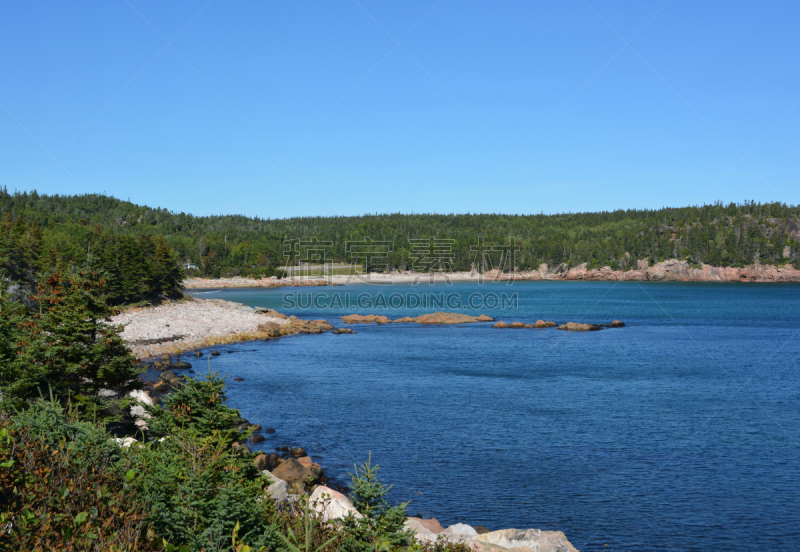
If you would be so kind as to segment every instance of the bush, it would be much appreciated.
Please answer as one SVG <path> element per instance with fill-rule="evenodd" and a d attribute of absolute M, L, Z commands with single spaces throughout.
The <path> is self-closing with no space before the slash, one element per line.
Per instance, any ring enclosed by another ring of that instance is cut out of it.
<path fill-rule="evenodd" d="M 0 550 L 69 551 L 154 550 L 154 539 L 144 518 L 149 504 L 131 488 L 137 473 L 127 470 L 119 449 L 97 425 L 79 420 L 77 409 L 63 406 L 56 400 L 38 400 L 26 411 L 0 424 L 0 527 Z"/>

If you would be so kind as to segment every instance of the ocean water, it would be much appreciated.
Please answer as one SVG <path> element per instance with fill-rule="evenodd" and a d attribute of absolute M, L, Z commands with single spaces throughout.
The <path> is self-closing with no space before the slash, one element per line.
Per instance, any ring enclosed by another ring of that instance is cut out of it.
<path fill-rule="evenodd" d="M 371 452 L 396 501 L 410 501 L 409 513 L 438 518 L 443 525 L 461 522 L 496 529 L 512 527 L 563 531 L 580 551 L 739 551 L 800 550 L 800 285 L 756 284 L 585 282 L 517 282 L 512 285 L 358 286 L 320 288 L 248 289 L 198 293 L 198 297 L 224 299 L 273 308 L 308 319 L 324 318 L 341 327 L 339 316 L 353 312 L 386 314 L 391 318 L 440 310 L 482 313 L 507 321 L 626 321 L 626 328 L 583 333 L 527 329 L 493 329 L 490 322 L 457 326 L 353 325 L 356 335 L 301 335 L 265 342 L 250 342 L 217 348 L 226 354 L 210 359 L 210 367 L 228 376 L 229 403 L 251 421 L 278 430 L 257 448 L 269 451 L 280 445 L 301 445 L 340 483 Z M 190 359 L 200 373 L 207 360 Z M 445 308 L 430 304 L 432 298 L 445 301 Z"/>

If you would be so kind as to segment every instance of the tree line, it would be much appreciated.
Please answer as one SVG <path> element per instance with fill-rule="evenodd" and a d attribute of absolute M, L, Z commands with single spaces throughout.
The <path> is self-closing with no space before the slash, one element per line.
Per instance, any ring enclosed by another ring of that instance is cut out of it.
<path fill-rule="evenodd" d="M 590 269 L 605 266 L 624 270 L 636 267 L 639 259 L 653 263 L 673 258 L 718 266 L 747 266 L 755 263 L 780 264 L 800 262 L 800 207 L 777 203 L 748 202 L 659 209 L 547 215 L 459 214 L 394 214 L 341 217 L 304 217 L 273 219 L 235 215 L 202 217 L 139 205 L 103 195 L 53 196 L 0 191 L 0 211 L 14 219 L 18 216 L 29 225 L 38 224 L 46 236 L 44 251 L 55 250 L 65 261 L 82 257 L 98 225 L 119 240 L 126 236 L 161 236 L 190 275 L 221 276 L 271 276 L 299 258 L 288 254 L 287 240 L 318 240 L 324 243 L 324 261 L 362 264 L 364 258 L 351 245 L 369 241 L 392 244 L 385 248 L 383 266 L 390 270 L 417 269 L 426 265 L 418 240 L 435 240 L 430 249 L 446 250 L 446 269 L 467 271 L 480 262 L 484 252 L 513 245 L 516 270 L 536 269 L 541 264 L 572 267 L 586 262 Z"/>

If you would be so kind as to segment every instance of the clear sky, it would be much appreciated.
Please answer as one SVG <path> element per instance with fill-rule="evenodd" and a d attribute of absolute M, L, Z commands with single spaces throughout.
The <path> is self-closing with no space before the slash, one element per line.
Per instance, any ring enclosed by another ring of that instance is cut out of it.
<path fill-rule="evenodd" d="M 158 2 L 104 0 L 96 2 L 2 2 L 0 12 L 0 186 L 49 194 L 104 193 L 132 201 L 200 215 L 236 213 L 271 218 L 299 215 L 346 215 L 381 212 L 461 212 L 548 213 L 658 207 L 749 200 L 800 203 L 800 2 L 656 1 L 465 2 L 454 0 L 407 2 L 332 0 L 321 2 L 230 1 Z"/>

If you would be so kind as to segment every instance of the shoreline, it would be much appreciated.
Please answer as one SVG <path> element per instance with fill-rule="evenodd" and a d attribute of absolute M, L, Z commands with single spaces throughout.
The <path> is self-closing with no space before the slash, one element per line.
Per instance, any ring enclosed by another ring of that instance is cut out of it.
<path fill-rule="evenodd" d="M 187 374 L 195 374 L 191 364 L 180 359 L 192 350 L 215 345 L 258 339 L 272 339 L 296 333 L 355 333 L 345 328 L 337 329 L 324 320 L 306 321 L 265 308 L 255 309 L 240 303 L 215 299 L 190 299 L 152 307 L 136 307 L 120 313 L 111 320 L 116 324 L 127 324 L 122 334 L 126 344 L 140 361 L 161 357 L 149 367 L 161 373 L 157 381 L 146 384 L 144 391 L 132 396 L 152 406 Z M 240 418 L 237 427 L 253 428 L 255 432 L 249 440 L 233 443 L 238 449 L 254 455 L 253 462 L 257 470 L 272 480 L 265 492 L 279 503 L 291 502 L 298 493 L 308 493 L 315 509 L 327 520 L 336 519 L 356 510 L 342 487 L 327 478 L 320 464 L 314 462 L 302 446 L 283 445 L 275 448 L 275 452 L 253 451 L 247 444 L 258 444 L 265 440 L 262 433 L 276 433 L 274 429 Z M 403 528 L 411 533 L 418 544 L 441 542 L 465 544 L 476 552 L 502 552 L 506 550 L 518 550 L 522 552 L 578 552 L 562 531 L 534 529 L 490 529 L 459 522 L 444 528 L 435 518 L 424 518 L 408 515 Z M 413 317 L 405 317 L 390 321 L 385 316 L 367 315 L 349 315 L 341 317 L 342 325 L 378 323 L 458 324 L 495 321 L 486 315 L 475 316 L 442 312 Z M 141 406 L 131 409 L 137 427 L 146 428 L 146 415 Z M 496 325 L 493 327 L 518 327 Z"/>
<path fill-rule="evenodd" d="M 585 263 L 569 269 L 563 264 L 552 267 L 542 263 L 537 270 L 505 274 L 496 270 L 488 271 L 483 274 L 475 272 L 427 273 L 408 272 L 378 273 L 348 276 L 340 275 L 279 278 L 274 277 L 257 279 L 236 277 L 215 279 L 187 278 L 184 282 L 185 290 L 214 290 L 238 288 L 320 287 L 365 284 L 380 285 L 494 281 L 624 281 L 643 282 L 647 281 L 696 282 L 781 283 L 800 283 L 800 271 L 791 265 L 755 265 L 742 268 L 705 265 L 691 265 L 685 260 L 670 259 L 650 266 L 647 261 L 639 261 L 637 268 L 625 271 L 612 269 L 608 266 L 589 270 Z"/>

